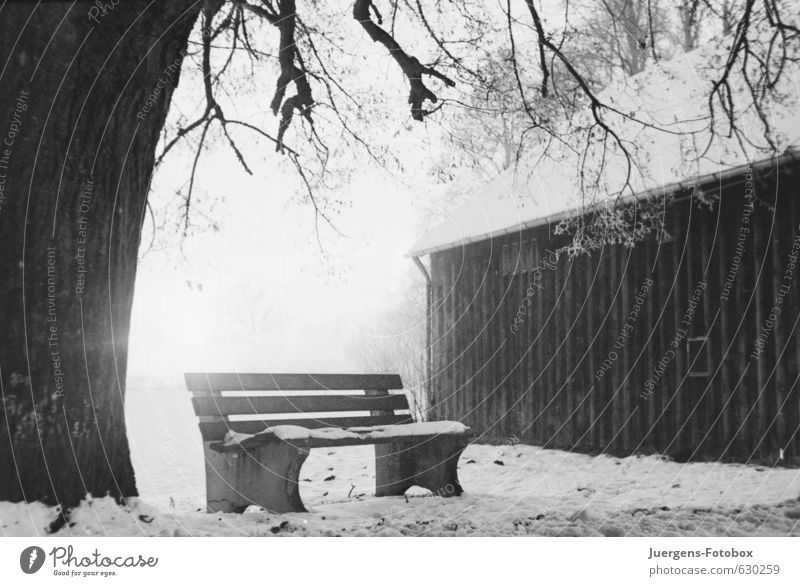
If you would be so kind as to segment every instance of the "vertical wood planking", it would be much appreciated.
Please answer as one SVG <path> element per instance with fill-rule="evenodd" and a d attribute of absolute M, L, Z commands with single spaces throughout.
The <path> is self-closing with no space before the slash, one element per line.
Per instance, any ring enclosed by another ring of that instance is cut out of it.
<path fill-rule="evenodd" d="M 657 330 L 655 321 L 657 314 L 657 306 L 660 285 L 656 269 L 658 256 L 661 251 L 662 234 L 658 234 L 655 238 L 647 242 L 647 249 L 643 277 L 652 281 L 641 311 L 640 322 L 637 329 L 641 330 L 641 340 L 644 345 L 644 352 L 642 360 L 642 372 L 638 386 L 636 390 L 637 402 L 642 420 L 642 438 L 648 451 L 656 446 L 654 431 L 653 427 L 656 421 L 655 403 L 652 396 L 647 398 L 647 389 L 645 385 L 654 367 L 654 349 L 657 344 Z"/>
<path fill-rule="evenodd" d="M 619 292 L 620 277 L 619 264 L 619 251 L 617 246 L 608 246 L 609 258 L 609 300 L 605 330 L 602 335 L 606 338 L 608 350 L 616 352 L 614 345 L 614 339 L 618 330 Z M 607 411 L 608 446 L 607 450 L 613 454 L 619 445 L 621 421 L 618 407 L 621 382 L 620 370 L 625 367 L 617 359 L 610 370 L 611 383 L 608 397 L 609 407 Z"/>
<path fill-rule="evenodd" d="M 439 403 L 441 399 L 442 363 L 441 354 L 443 346 L 441 336 L 442 313 L 440 292 L 442 287 L 440 273 L 441 275 L 440 265 L 441 253 L 433 253 L 431 257 L 431 283 L 432 287 L 431 298 L 431 371 L 427 374 L 430 378 L 429 385 L 432 392 L 427 401 L 433 411 L 428 415 L 433 419 L 440 419 Z"/>
<path fill-rule="evenodd" d="M 584 294 L 586 298 L 586 313 L 583 322 L 586 333 L 586 342 L 588 350 L 588 376 L 585 382 L 589 396 L 587 403 L 587 415 L 586 420 L 588 449 L 596 449 L 599 444 L 596 425 L 594 425 L 595 419 L 598 412 L 597 401 L 598 391 L 596 387 L 595 375 L 598 365 L 595 356 L 595 323 L 596 313 L 594 279 L 595 281 L 595 272 L 594 267 L 597 262 L 597 252 L 591 256 L 591 262 L 587 259 L 587 269 L 584 276 L 585 280 Z"/>
<path fill-rule="evenodd" d="M 670 268 L 673 276 L 667 278 L 671 285 L 671 296 L 668 302 L 672 319 L 671 323 L 667 320 L 664 324 L 664 343 L 662 352 L 666 352 L 675 336 L 682 317 L 684 294 L 687 288 L 688 279 L 686 275 L 685 250 L 689 245 L 683 240 L 689 237 L 676 219 L 674 223 L 675 239 L 672 246 L 672 264 Z M 667 390 L 665 398 L 668 402 L 664 407 L 667 416 L 666 435 L 663 439 L 674 450 L 681 451 L 691 447 L 684 440 L 686 434 L 684 424 L 689 425 L 689 421 L 684 421 L 684 415 L 680 411 L 681 403 L 680 399 L 683 371 L 683 362 L 679 359 L 682 355 L 679 348 L 673 348 L 676 353 L 676 357 L 665 376 L 662 387 L 666 386 Z"/>
<path fill-rule="evenodd" d="M 708 366 L 710 374 L 702 378 L 705 408 L 705 428 L 703 432 L 708 449 L 704 450 L 705 453 L 718 453 L 718 426 L 721 406 L 718 401 L 717 382 L 718 378 L 715 372 L 719 362 L 713 359 L 715 350 L 713 341 L 712 320 L 716 309 L 711 300 L 718 297 L 718 286 L 715 277 L 717 273 L 712 246 L 716 247 L 715 231 L 700 230 L 701 246 L 702 253 L 699 259 L 700 271 L 700 278 L 707 284 L 702 296 L 702 335 L 706 335 L 706 340 L 700 351 L 699 361 Z M 716 217 L 708 211 L 704 211 L 704 224 L 715 226 Z M 719 324 L 714 324 L 715 330 Z"/>
<path fill-rule="evenodd" d="M 622 288 L 620 308 L 618 314 L 618 326 L 613 335 L 621 340 L 617 349 L 621 363 L 621 384 L 619 402 L 622 413 L 620 420 L 623 427 L 621 431 L 622 449 L 626 452 L 635 448 L 631 431 L 636 422 L 632 420 L 632 413 L 630 395 L 631 384 L 634 367 L 630 359 L 630 346 L 624 338 L 620 338 L 631 306 L 630 301 L 631 297 L 630 292 L 632 281 L 631 274 L 632 270 L 631 261 L 632 249 L 619 248 L 623 261 L 621 271 Z"/>
<path fill-rule="evenodd" d="M 770 379 L 770 394 L 768 404 L 768 416 L 769 434 L 768 443 L 765 447 L 768 456 L 773 457 L 782 446 L 780 438 L 785 437 L 785 407 L 784 403 L 786 386 L 786 371 L 784 363 L 784 358 L 787 348 L 786 328 L 787 320 L 790 316 L 790 306 L 784 304 L 789 298 L 779 296 L 783 271 L 785 252 L 781 244 L 782 240 L 781 236 L 785 233 L 786 225 L 782 218 L 773 211 L 773 231 L 771 243 L 770 275 L 773 295 L 772 302 L 782 311 L 775 323 L 774 338 L 774 348 L 772 354 L 772 375 Z M 776 209 L 780 202 L 776 201 Z M 780 305 L 777 299 L 781 299 Z"/>
<path fill-rule="evenodd" d="M 534 295 L 534 304 L 536 313 L 535 330 L 534 336 L 536 340 L 535 345 L 536 366 L 534 376 L 535 383 L 533 388 L 535 413 L 533 415 L 534 436 L 538 444 L 543 445 L 545 438 L 543 419 L 543 413 L 545 404 L 546 384 L 543 370 L 546 360 L 544 340 L 544 325 L 545 319 L 543 295 L 541 290 L 536 287 Z M 531 280 L 537 279 L 541 286 L 541 277 L 540 262 L 542 254 L 542 248 L 546 240 L 539 230 L 540 234 L 534 249 L 534 264 L 536 268 Z"/>
<path fill-rule="evenodd" d="M 755 320 L 751 333 L 750 346 L 754 343 L 753 336 L 757 335 L 769 314 L 769 292 L 766 288 L 771 282 L 768 263 L 769 255 L 767 238 L 771 227 L 769 222 L 764 222 L 764 214 L 759 206 L 756 212 L 760 218 L 754 224 L 754 262 L 755 284 L 754 288 Z M 751 399 L 753 408 L 750 419 L 754 432 L 751 438 L 750 456 L 755 457 L 762 448 L 767 430 L 766 403 L 764 399 L 767 388 L 767 358 L 771 350 L 768 346 L 761 355 L 753 360 L 753 364 L 756 376 L 755 381 L 755 394 L 751 395 Z M 769 347 L 775 341 L 767 339 L 766 343 Z"/>
<path fill-rule="evenodd" d="M 558 356 L 561 374 L 560 381 L 562 413 L 561 422 L 561 445 L 566 449 L 572 449 L 575 439 L 572 434 L 572 420 L 573 402 L 575 389 L 570 380 L 574 374 L 571 359 L 577 359 L 574 346 L 575 331 L 570 331 L 572 310 L 573 295 L 570 281 L 573 277 L 574 263 L 571 259 L 565 258 L 559 262 L 559 272 L 563 272 L 564 278 L 560 292 L 562 302 L 558 316 L 560 320 L 560 328 L 562 332 L 561 349 Z"/>
<path fill-rule="evenodd" d="M 731 360 L 729 354 L 732 347 L 730 316 L 731 315 L 729 294 L 723 299 L 722 293 L 724 285 L 728 278 L 731 248 L 728 242 L 735 242 L 738 233 L 737 220 L 733 212 L 733 202 L 727 199 L 721 199 L 719 203 L 720 229 L 716 251 L 716 280 L 719 284 L 714 297 L 716 307 L 719 309 L 719 323 L 713 341 L 715 348 L 713 355 L 715 364 L 719 369 L 718 384 L 721 415 L 719 427 L 719 451 L 721 455 L 732 438 L 732 417 L 731 392 L 736 379 L 731 372 Z"/>
<path fill-rule="evenodd" d="M 787 402 L 788 406 L 787 420 L 789 436 L 786 440 L 786 453 L 787 463 L 797 465 L 800 461 L 800 417 L 800 388 L 798 382 L 800 375 L 800 326 L 797 321 L 800 316 L 800 280 L 797 273 L 800 272 L 800 266 L 796 265 L 791 280 L 790 298 L 793 310 L 791 320 L 794 330 L 790 335 L 791 347 L 786 351 L 790 358 L 790 364 L 788 382 L 790 386 Z M 800 221 L 800 204 L 794 187 L 789 194 L 789 206 L 790 226 L 788 240 L 790 249 L 798 233 Z"/>
<path fill-rule="evenodd" d="M 491 347 L 492 357 L 489 363 L 489 368 L 491 384 L 487 388 L 483 412 L 484 422 L 483 433 L 490 437 L 493 432 L 491 427 L 494 423 L 494 408 L 499 378 L 499 372 L 498 363 L 500 359 L 498 351 L 501 345 L 501 308 L 499 304 L 500 297 L 497 293 L 501 290 L 502 280 L 502 242 L 498 239 L 492 242 L 496 250 L 495 261 L 493 265 L 489 299 L 490 300 L 491 316 L 490 326 L 491 334 Z"/>
<path fill-rule="evenodd" d="M 747 390 L 752 384 L 751 380 L 752 368 L 750 364 L 748 345 L 748 336 L 754 322 L 752 317 L 753 311 L 750 305 L 750 294 L 753 286 L 752 267 L 754 263 L 753 238 L 752 232 L 748 232 L 744 245 L 744 252 L 741 257 L 737 272 L 734 290 L 735 310 L 732 314 L 736 341 L 736 359 L 733 365 L 736 373 L 736 385 L 732 393 L 732 404 L 735 410 L 736 442 L 730 446 L 737 453 L 743 453 L 747 451 L 748 442 L 747 425 L 747 416 L 749 396 Z M 743 213 L 745 202 L 741 197 L 737 199 L 741 205 L 739 213 Z"/>
<path fill-rule="evenodd" d="M 525 388 L 524 415 L 520 439 L 527 441 L 535 441 L 535 427 L 536 407 L 536 388 L 534 384 L 537 360 L 537 344 L 534 342 L 537 330 L 536 325 L 539 318 L 535 308 L 535 298 L 531 296 L 529 306 L 530 314 L 525 330 L 527 357 L 525 368 Z M 526 283 L 525 294 L 528 295 L 528 289 L 531 285 L 533 274 L 532 268 L 536 266 L 536 248 L 537 242 L 535 238 L 536 234 L 534 230 L 529 230 L 528 239 L 529 270 L 526 274 Z"/>

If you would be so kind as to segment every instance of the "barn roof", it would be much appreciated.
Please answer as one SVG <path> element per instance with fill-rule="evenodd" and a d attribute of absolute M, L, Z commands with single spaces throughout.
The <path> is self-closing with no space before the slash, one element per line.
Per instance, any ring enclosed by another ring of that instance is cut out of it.
<path fill-rule="evenodd" d="M 706 93 L 728 48 L 721 46 L 709 46 L 650 68 L 636 76 L 622 80 L 604 93 L 602 99 L 620 111 L 628 113 L 647 123 L 679 132 L 662 132 L 619 116 L 609 122 L 624 130 L 623 138 L 632 138 L 636 170 L 630 181 L 633 194 L 624 199 L 631 201 L 663 195 L 743 174 L 750 167 L 763 167 L 799 158 L 800 154 L 800 111 L 797 88 L 800 83 L 800 68 L 795 63 L 785 74 L 786 91 L 767 113 L 777 133 L 772 137 L 780 157 L 765 157 L 767 144 L 754 107 L 742 111 L 738 122 L 741 128 L 752 130 L 743 146 L 735 137 L 726 137 L 727 130 L 718 113 L 715 138 L 705 155 L 698 159 L 710 138 Z M 475 196 L 451 213 L 445 221 L 417 240 L 408 256 L 417 257 L 553 222 L 584 212 L 590 207 L 618 201 L 601 192 L 592 196 L 578 185 L 576 169 L 579 163 L 574 146 L 551 145 L 547 157 L 539 158 L 540 153 L 530 153 L 514 168 L 507 170 L 485 185 Z M 611 153 L 600 181 L 610 194 L 623 183 L 625 163 L 621 153 Z"/>

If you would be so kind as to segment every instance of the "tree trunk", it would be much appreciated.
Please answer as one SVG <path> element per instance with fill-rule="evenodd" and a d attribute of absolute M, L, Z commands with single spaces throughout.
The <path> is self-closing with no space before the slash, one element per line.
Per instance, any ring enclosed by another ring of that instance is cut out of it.
<path fill-rule="evenodd" d="M 0 417 L 0 501 L 39 501 L 71 508 L 88 493 L 97 497 L 109 494 L 121 500 L 137 494 L 126 434 L 124 403 L 129 323 L 142 221 L 156 147 L 187 46 L 187 39 L 202 4 L 195 0 L 173 0 L 161 2 L 107 0 L 104 4 L 80 1 L 70 10 L 71 2 L 5 4 L 1 9 L 0 68 L 0 342 L 0 379 L 3 413 Z"/>

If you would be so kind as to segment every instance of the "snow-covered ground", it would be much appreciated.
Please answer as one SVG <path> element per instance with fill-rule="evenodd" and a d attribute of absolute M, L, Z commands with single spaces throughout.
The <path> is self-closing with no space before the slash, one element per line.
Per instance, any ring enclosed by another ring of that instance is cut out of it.
<path fill-rule="evenodd" d="M 374 466 L 372 446 L 313 450 L 301 472 L 301 493 L 310 513 L 274 515 L 251 507 L 244 515 L 203 513 L 202 476 L 192 479 L 179 471 L 163 481 L 160 492 L 151 481 L 141 481 L 143 496 L 125 511 L 106 498 L 82 506 L 73 516 L 73 526 L 63 528 L 58 535 L 266 535 L 368 535 L 389 536 L 412 535 L 535 535 L 558 536 L 598 535 L 613 536 L 638 535 L 800 535 L 800 470 L 711 463 L 676 464 L 653 456 L 620 458 L 584 455 L 520 445 L 507 446 L 471 445 L 460 460 L 460 477 L 466 492 L 462 497 L 444 499 L 421 489 L 411 489 L 405 497 L 373 497 Z M 0 535 L 40 535 L 56 512 L 41 505 L 0 503 Z"/>
<path fill-rule="evenodd" d="M 461 457 L 459 475 L 466 494 L 445 500 L 413 487 L 405 497 L 374 498 L 374 459 L 372 446 L 314 449 L 301 470 L 301 495 L 310 512 L 305 514 L 270 515 L 253 507 L 243 515 L 206 514 L 203 455 L 197 421 L 183 383 L 130 391 L 127 398 L 128 433 L 141 497 L 127 512 L 103 497 L 81 507 L 73 516 L 73 526 L 63 528 L 58 535 L 549 535 L 800 535 L 800 469 L 706 463 L 678 464 L 654 456 L 621 458 L 585 455 L 521 445 L 470 445 Z M 42 534 L 57 512 L 40 504 L 0 504 L 0 536 Z"/>

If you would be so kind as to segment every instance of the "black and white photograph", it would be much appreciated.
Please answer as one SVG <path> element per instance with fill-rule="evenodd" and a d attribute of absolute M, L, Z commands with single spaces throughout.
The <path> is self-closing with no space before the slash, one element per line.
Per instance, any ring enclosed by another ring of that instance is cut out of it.
<path fill-rule="evenodd" d="M 725 578 L 777 584 L 800 578 L 782 538 L 800 535 L 800 0 L 0 0 L 0 549 L 0 580 L 159 581 L 177 537 L 203 537 L 186 581 L 237 563 L 234 542 L 272 558 L 269 564 L 319 565 L 328 547 L 387 558 L 390 551 L 416 572 L 415 553 L 456 569 L 452 581 L 468 584 L 478 542 L 486 564 L 502 567 L 540 547 L 612 553 L 637 560 L 634 574 L 615 577 L 602 563 L 585 575 L 600 583 L 666 583 Z M 359 582 L 355 559 L 342 559 L 329 584 Z M 589 567 L 552 553 L 562 581 Z M 253 537 L 347 538 L 269 541 Z M 500 584 L 512 578 L 488 568 Z"/>

